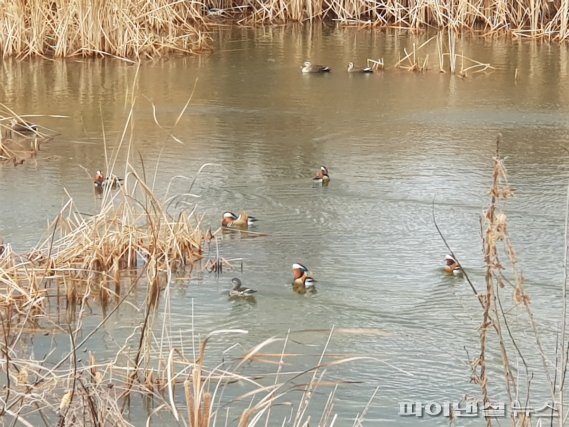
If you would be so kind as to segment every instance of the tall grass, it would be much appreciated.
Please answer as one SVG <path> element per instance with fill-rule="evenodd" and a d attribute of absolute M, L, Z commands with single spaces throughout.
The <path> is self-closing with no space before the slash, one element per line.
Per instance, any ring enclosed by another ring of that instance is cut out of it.
<path fill-rule="evenodd" d="M 337 392 L 343 387 L 354 387 L 352 382 L 328 379 L 328 372 L 347 364 L 377 362 L 371 357 L 340 357 L 336 354 L 327 357 L 327 347 L 335 332 L 332 328 L 316 365 L 288 367 L 296 354 L 287 353 L 288 336 L 270 338 L 236 356 L 221 362 L 208 362 L 207 357 L 220 358 L 208 348 L 209 343 L 218 339 L 231 340 L 238 346 L 237 336 L 248 332 L 243 330 L 217 330 L 210 333 L 186 355 L 183 344 L 172 344 L 171 340 L 176 334 L 167 322 L 154 328 L 147 323 L 134 331 L 111 357 L 98 360 L 95 351 L 85 352 L 93 333 L 82 339 L 82 317 L 78 317 L 75 326 L 67 330 L 69 352 L 48 361 L 36 358 L 25 344 L 20 330 L 4 328 L 0 348 L 6 360 L 4 372 L 4 391 L 0 396 L 0 418 L 7 423 L 19 421 L 18 425 L 83 426 L 130 426 L 153 422 L 155 418 L 178 425 L 201 427 L 232 425 L 243 427 L 276 425 L 302 427 L 310 425 L 313 417 L 320 418 L 319 426 L 348 425 L 346 420 L 339 421 L 334 408 Z M 377 389 L 369 401 L 350 425 L 363 426 Z M 329 398 L 315 402 L 313 396 L 327 393 Z M 265 369 L 267 362 L 275 367 L 271 373 Z M 100 330 L 108 316 L 95 328 Z M 55 342 L 49 352 L 55 352 Z M 275 353 L 276 345 L 282 349 Z M 137 411 L 129 416 L 129 410 Z"/>
<path fill-rule="evenodd" d="M 0 51 L 3 57 L 10 56 L 26 57 L 30 56 L 51 57 L 92 56 L 107 55 L 125 58 L 135 58 L 156 57 L 173 52 L 194 53 L 208 49 L 208 37 L 202 30 L 202 6 L 196 2 L 157 0 L 113 0 L 109 1 L 61 0 L 54 2 L 39 0 L 20 1 L 0 0 Z"/>
<path fill-rule="evenodd" d="M 107 1 L 65 0 L 50 2 L 39 0 L 20 1 L 0 0 L 0 52 L 3 57 L 12 56 L 68 57 L 109 55 L 124 58 L 154 58 L 174 52 L 197 53 L 209 50 L 207 26 L 230 23 L 249 25 L 312 21 L 319 19 L 337 21 L 346 25 L 406 28 L 415 30 L 433 28 L 456 31 L 474 30 L 486 35 L 507 34 L 522 38 L 544 38 L 552 40 L 564 40 L 568 38 L 569 0 L 516 0 L 512 1 L 494 0 L 404 0 L 400 1 L 384 0 L 207 0 L 203 2 L 162 0 L 111 0 Z"/>
<path fill-rule="evenodd" d="M 416 30 L 429 28 L 446 29 L 455 31 L 466 30 L 475 30 L 487 35 L 492 35 L 497 33 L 510 34 L 518 37 L 545 38 L 565 41 L 568 35 L 567 25 L 569 10 L 569 0 L 516 0 L 512 1 L 494 0 L 483 1 L 471 0 L 403 0 L 399 1 L 385 0 L 288 0 L 256 0 L 252 2 L 233 1 L 223 2 L 224 11 L 228 11 L 223 16 L 234 18 L 245 24 L 300 22 L 322 19 L 334 20 L 347 25 L 407 28 Z M 220 8 L 219 2 L 208 2 L 206 6 Z"/>

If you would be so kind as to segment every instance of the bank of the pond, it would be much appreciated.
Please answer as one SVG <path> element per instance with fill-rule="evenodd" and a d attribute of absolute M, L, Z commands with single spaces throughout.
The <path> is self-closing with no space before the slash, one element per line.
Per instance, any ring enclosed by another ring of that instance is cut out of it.
<path fill-rule="evenodd" d="M 215 25 L 245 25 L 278 24 L 322 20 L 361 27 L 392 27 L 419 30 L 436 28 L 454 31 L 474 31 L 485 36 L 504 34 L 521 38 L 536 38 L 552 40 L 564 40 L 568 37 L 569 0 L 519 0 L 507 3 L 500 0 L 478 1 L 449 0 L 438 2 L 408 0 L 397 2 L 386 0 L 332 0 L 316 1 L 290 0 L 286 1 L 260 0 L 253 2 L 238 0 L 227 1 L 209 0 L 204 2 L 163 0 L 141 1 L 136 0 L 96 2 L 88 5 L 76 0 L 63 0 L 56 3 L 37 0 L 22 2 L 0 0 L 0 51 L 3 57 L 64 57 L 117 56 L 123 58 L 153 58 L 174 53 L 194 54 L 210 50 L 208 27 Z"/>

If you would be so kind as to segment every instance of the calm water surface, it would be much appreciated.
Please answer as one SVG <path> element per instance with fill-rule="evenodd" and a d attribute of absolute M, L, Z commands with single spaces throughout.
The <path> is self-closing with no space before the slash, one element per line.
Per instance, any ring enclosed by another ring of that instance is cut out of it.
<path fill-rule="evenodd" d="M 247 211 L 261 219 L 257 231 L 269 234 L 258 238 L 224 236 L 219 249 L 225 258 L 243 258 L 243 269 L 217 276 L 205 273 L 172 284 L 169 307 L 174 345 L 191 354 L 192 327 L 197 337 L 216 329 L 237 328 L 250 331 L 247 336 L 227 336 L 212 340 L 209 349 L 213 361 L 235 341 L 242 344 L 223 355 L 234 358 L 262 340 L 291 332 L 287 351 L 306 355 L 290 361 L 289 369 L 305 369 L 316 363 L 332 327 L 338 328 L 327 351 L 336 356 L 370 355 L 381 361 L 354 362 L 329 372 L 329 378 L 355 380 L 363 383 L 340 387 L 335 408 L 345 426 L 361 411 L 377 386 L 379 391 L 368 414 L 369 426 L 383 419 L 385 425 L 447 425 L 445 418 L 398 417 L 398 401 L 457 401 L 465 395 L 479 396 L 479 386 L 470 383 L 469 357 L 477 355 L 481 309 L 465 281 L 441 273 L 442 260 L 447 251 L 432 222 L 433 199 L 439 225 L 481 290 L 484 283 L 479 218 L 488 198 L 496 134 L 503 133 L 502 149 L 516 196 L 507 206 L 511 231 L 540 326 L 545 331 L 544 346 L 553 361 L 555 336 L 551 331 L 558 325 L 568 155 L 560 146 L 568 146 L 569 98 L 567 47 L 506 40 L 464 40 L 456 51 L 497 68 L 485 74 L 469 74 L 466 79 L 438 72 L 436 40 L 419 52 L 422 61 L 428 53 L 431 71 L 419 74 L 393 68 L 404 51 L 427 40 L 427 36 L 321 28 L 290 28 L 274 29 L 237 29 L 214 32 L 215 52 L 212 56 L 167 59 L 135 66 L 112 60 L 1 62 L 0 101 L 20 114 L 61 115 L 67 118 L 40 117 L 35 121 L 59 134 L 37 156 L 20 167 L 0 166 L 0 234 L 19 251 L 34 245 L 70 194 L 82 212 L 94 212 L 99 204 L 92 191 L 92 174 L 104 166 L 104 138 L 111 151 L 116 145 L 126 121 L 132 95 L 136 96 L 134 142 L 149 171 L 157 167 L 155 190 L 162 195 L 173 175 L 193 176 L 205 162 L 218 164 L 205 169 L 192 190 L 205 224 L 217 228 L 224 210 Z M 101 354 L 114 354 L 140 319 L 126 306 L 111 321 L 104 336 L 87 346 Z M 307 299 L 293 294 L 289 286 L 292 262 L 306 263 L 318 278 L 319 294 Z M 232 303 L 224 293 L 234 275 L 259 291 L 256 304 Z M 350 61 L 364 65 L 366 58 L 385 58 L 386 71 L 368 76 L 346 74 L 344 66 Z M 532 388 L 537 396 L 533 404 L 540 406 L 546 399 L 540 361 L 535 361 Z M 301 75 L 300 66 L 305 59 L 331 66 L 334 72 L 321 76 Z M 310 178 L 322 163 L 328 166 L 333 180 L 328 188 L 313 188 Z M 522 313 L 511 313 L 512 328 L 518 319 L 529 350 L 534 351 L 532 334 L 525 332 Z M 172 190 L 185 192 L 190 181 L 175 179 Z M 247 368 L 249 373 L 277 370 L 253 364 Z M 191 95 L 191 103 L 175 127 L 176 120 Z M 126 152 L 120 152 L 117 170 L 124 166 Z M 315 403 L 326 401 L 327 392 L 315 396 Z M 282 342 L 266 351 L 281 352 Z M 504 300 L 509 304 L 511 291 L 504 290 Z M 85 322 L 95 324 L 101 319 L 95 316 Z M 162 129 L 155 124 L 152 105 Z M 494 372 L 498 385 L 503 378 Z"/>

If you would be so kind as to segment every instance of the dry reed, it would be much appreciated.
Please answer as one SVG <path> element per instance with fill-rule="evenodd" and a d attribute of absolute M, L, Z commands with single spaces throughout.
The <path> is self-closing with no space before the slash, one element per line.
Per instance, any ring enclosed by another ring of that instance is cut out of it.
<path fill-rule="evenodd" d="M 450 30 L 453 34 L 462 31 L 475 31 L 485 35 L 508 34 L 520 38 L 541 38 L 549 40 L 566 40 L 569 34 L 568 27 L 569 0 L 516 0 L 512 1 L 490 0 L 483 2 L 472 0 L 417 1 L 413 0 L 392 1 L 342 0 L 318 0 L 312 1 L 290 0 L 255 0 L 247 3 L 241 0 L 194 2 L 159 0 L 145 1 L 132 0 L 86 3 L 81 0 L 60 0 L 57 4 L 40 0 L 22 1 L 0 0 L 0 51 L 3 56 L 29 57 L 112 56 L 122 58 L 154 58 L 171 53 L 197 53 L 210 50 L 207 25 L 225 24 L 229 22 L 248 25 L 313 21 L 317 19 L 334 20 L 343 24 L 368 28 L 372 26 L 417 29 L 437 28 Z"/>
<path fill-rule="evenodd" d="M 527 38 L 545 38 L 553 40 L 564 40 L 568 37 L 567 25 L 569 0 L 518 0 L 505 2 L 500 0 L 479 1 L 465 0 L 424 1 L 406 0 L 399 1 L 333 0 L 306 1 L 294 0 L 287 1 L 267 0 L 257 0 L 251 3 L 243 3 L 238 0 L 229 2 L 210 1 L 206 4 L 209 9 L 215 8 L 217 16 L 232 17 L 240 22 L 249 24 L 297 22 L 312 21 L 316 19 L 331 19 L 347 25 L 367 28 L 371 26 L 417 29 L 436 28 L 454 31 L 473 30 L 489 35 L 500 33 Z"/>
<path fill-rule="evenodd" d="M 12 318 L 14 308 L 18 314 L 26 304 L 36 300 L 48 290 L 52 293 L 66 295 L 67 305 L 73 305 L 88 292 L 98 295 L 103 303 L 108 300 L 111 284 L 115 294 L 120 295 L 122 272 L 145 266 L 153 303 L 156 303 L 161 281 L 162 273 L 185 269 L 203 257 L 202 243 L 204 234 L 199 227 L 199 219 L 184 211 L 173 217 L 167 213 L 164 207 L 136 172 L 132 171 L 127 177 L 127 187 L 132 182 L 140 197 L 136 197 L 134 192 L 127 194 L 126 186 L 113 194 L 109 187 L 103 196 L 103 203 L 99 213 L 89 216 L 83 215 L 75 208 L 72 199 L 67 203 L 49 227 L 47 237 L 28 253 L 15 255 L 9 244 L 0 259 L 0 281 L 5 307 L 9 307 L 11 311 L 4 316 Z M 12 305 L 13 299 L 22 300 L 21 304 Z"/>
<path fill-rule="evenodd" d="M 495 69 L 489 64 L 480 62 L 456 53 L 456 44 L 457 40 L 454 31 L 450 30 L 446 34 L 440 33 L 430 38 L 418 46 L 413 43 L 413 49 L 409 52 L 404 48 L 404 56 L 395 64 L 395 68 L 403 69 L 408 71 L 423 72 L 429 69 L 428 64 L 429 54 L 425 54 L 424 58 L 419 58 L 419 52 L 425 49 L 435 40 L 437 45 L 437 54 L 439 62 L 439 71 L 443 73 L 447 72 L 446 64 L 448 60 L 448 71 L 460 77 L 466 77 L 469 71 L 476 73 Z M 444 39 L 445 35 L 448 39 L 448 44 Z M 460 70 L 458 67 L 458 62 L 460 58 Z"/>
<path fill-rule="evenodd" d="M 51 57 L 90 56 L 111 56 L 123 58 L 154 58 L 171 52 L 194 53 L 208 49 L 208 37 L 201 29 L 203 25 L 203 5 L 193 2 L 160 0 L 142 1 L 135 0 L 86 2 L 82 0 L 62 0 L 54 3 L 41 0 L 20 1 L 0 0 L 0 51 L 3 57 L 11 56 L 26 57 L 30 56 Z"/>
<path fill-rule="evenodd" d="M 243 334 L 244 330 L 215 330 L 204 338 L 198 348 L 198 355 L 193 359 L 186 357 L 182 348 L 172 347 L 169 324 L 154 329 L 148 322 L 134 331 L 111 359 L 97 362 L 95 354 L 90 352 L 85 360 L 78 360 L 80 350 L 111 315 L 109 314 L 81 342 L 77 339 L 82 330 L 82 316 L 78 317 L 74 329 L 68 329 L 70 351 L 54 364 L 25 353 L 26 346 L 21 346 L 21 332 L 6 329 L 7 322 L 3 322 L 3 338 L 0 342 L 0 348 L 5 356 L 6 392 L 0 396 L 0 419 L 9 420 L 17 419 L 22 425 L 95 426 L 113 425 L 122 426 L 133 425 L 124 412 L 130 406 L 151 402 L 152 409 L 146 417 L 148 423 L 155 416 L 195 427 L 227 425 L 223 413 L 231 408 L 242 427 L 274 423 L 297 427 L 308 425 L 311 416 L 307 410 L 316 391 L 332 390 L 325 405 L 311 411 L 321 413 L 319 426 L 332 427 L 338 417 L 333 410 L 336 392 L 343 384 L 350 385 L 349 381 L 324 379 L 328 370 L 349 363 L 378 360 L 370 357 L 326 357 L 327 348 L 334 331 L 330 332 L 316 365 L 303 369 L 285 370 L 289 358 L 298 354 L 287 354 L 288 338 L 269 338 L 238 357 L 210 366 L 205 362 L 208 343 L 220 336 Z M 276 357 L 277 373 L 256 374 L 251 376 L 241 372 L 246 368 L 250 372 L 252 364 L 274 363 Z M 271 420 L 271 409 L 283 406 L 291 406 L 292 411 L 285 424 L 280 420 Z M 354 422 L 354 426 L 362 425 L 377 390 Z M 261 353 L 267 347 L 284 342 L 281 353 Z M 132 341 L 139 341 L 138 350 L 131 354 Z M 142 369 L 132 366 L 140 363 L 143 357 L 147 368 Z M 143 340 L 154 343 L 141 352 Z M 228 392 L 234 396 L 228 399 L 224 397 Z M 155 330 L 162 330 L 161 335 L 156 335 Z"/>

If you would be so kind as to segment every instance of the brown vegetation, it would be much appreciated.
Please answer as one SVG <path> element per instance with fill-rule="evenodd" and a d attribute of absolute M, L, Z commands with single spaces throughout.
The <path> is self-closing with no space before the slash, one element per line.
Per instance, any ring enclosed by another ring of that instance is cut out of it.
<path fill-rule="evenodd" d="M 194 215 L 183 212 L 173 218 L 136 172 L 132 171 L 127 178 L 127 184 L 117 192 L 112 193 L 112 188 L 105 189 L 101 211 L 93 216 L 85 216 L 75 209 L 72 199 L 67 203 L 49 227 L 47 238 L 29 253 L 15 254 L 8 244 L 0 260 L 3 307 L 10 310 L 4 313 L 6 320 L 22 312 L 38 298 L 38 289 L 42 288 L 41 294 L 66 295 L 67 305 L 73 305 L 86 294 L 99 295 L 102 301 L 106 301 L 110 292 L 120 296 L 121 277 L 124 272 L 141 266 L 147 277 L 153 296 L 159 291 L 160 275 L 189 267 L 197 260 L 201 259 L 203 234 Z M 128 188 L 135 188 L 138 192 L 138 198 L 134 190 L 127 194 Z M 116 289 L 109 292 L 110 284 Z"/>
<path fill-rule="evenodd" d="M 30 56 L 51 57 L 93 56 L 108 55 L 123 58 L 151 58 L 174 52 L 191 53 L 199 52 L 208 48 L 206 35 L 201 30 L 202 18 L 201 3 L 163 0 L 142 1 L 134 0 L 116 1 L 101 1 L 67 0 L 54 1 L 34 0 L 24 1 L 0 0 L 0 51 L 3 57 L 11 56 L 24 57 Z"/>
<path fill-rule="evenodd" d="M 161 0 L 143 1 L 134 0 L 86 2 L 82 0 L 45 1 L 41 0 L 20 1 L 0 0 L 0 51 L 3 57 L 12 56 L 68 57 L 108 55 L 123 58 L 153 58 L 174 52 L 197 53 L 209 50 L 207 26 L 230 23 L 249 25 L 312 21 L 317 19 L 337 21 L 345 25 L 422 29 L 435 28 L 455 31 L 474 30 L 486 35 L 501 33 L 526 38 L 545 38 L 551 40 L 564 40 L 568 37 L 569 0 L 517 0 L 513 1 L 491 0 L 486 1 L 460 0 L 429 1 L 425 0 L 405 0 L 398 2 L 387 0 L 368 1 L 364 0 L 283 1 L 265 0 L 245 1 L 241 0 L 196 2 Z"/>

